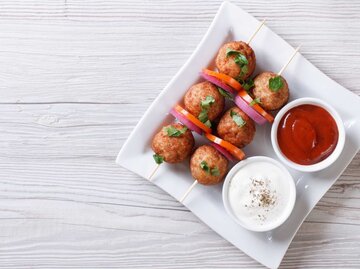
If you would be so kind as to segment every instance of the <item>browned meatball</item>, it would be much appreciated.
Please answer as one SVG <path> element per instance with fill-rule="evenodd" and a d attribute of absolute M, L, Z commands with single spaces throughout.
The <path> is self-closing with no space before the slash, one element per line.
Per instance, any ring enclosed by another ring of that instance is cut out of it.
<path fill-rule="evenodd" d="M 251 118 L 238 107 L 232 107 L 223 115 L 217 127 L 217 130 L 219 137 L 227 141 L 240 148 L 241 148 L 249 144 L 253 139 L 255 135 L 256 129 L 254 122 Z"/>
<path fill-rule="evenodd" d="M 209 120 L 211 121 L 218 117 L 222 112 L 224 108 L 224 98 L 219 92 L 216 86 L 210 82 L 206 81 L 206 82 L 199 83 L 194 85 L 187 91 L 185 95 L 184 100 L 185 109 L 195 116 L 198 117 L 201 112 L 204 108 L 202 105 L 202 101 L 209 100 L 213 97 L 213 101 L 210 102 L 207 109 L 207 115 Z"/>
<path fill-rule="evenodd" d="M 213 147 L 208 145 L 203 145 L 196 149 L 191 158 L 190 163 L 190 167 L 191 173 L 194 179 L 198 180 L 199 183 L 206 185 L 211 185 L 216 184 L 222 181 L 227 173 L 228 163 L 227 159 Z"/>
<path fill-rule="evenodd" d="M 281 88 L 279 89 L 276 88 L 272 90 L 269 85 L 269 80 L 272 78 L 278 77 L 278 75 L 274 73 L 270 72 L 264 72 L 255 77 L 254 82 L 254 87 L 252 91 L 255 98 L 259 98 L 261 103 L 260 105 L 266 110 L 275 110 L 281 108 L 285 104 L 286 104 L 289 98 L 289 92 L 288 85 L 285 79 L 281 77 L 283 84 Z"/>
<path fill-rule="evenodd" d="M 181 131 L 186 129 L 183 125 L 179 124 L 172 124 L 164 127 L 154 137 L 152 143 L 152 148 L 154 152 L 158 155 L 162 156 L 166 162 L 171 163 L 177 163 L 181 162 L 187 158 L 191 153 L 194 146 L 194 138 L 192 132 L 188 130 L 178 136 L 169 136 L 167 128 L 174 128 Z"/>
<path fill-rule="evenodd" d="M 241 41 L 235 41 L 224 44 L 221 48 L 218 53 L 215 61 L 217 69 L 221 72 L 234 78 L 244 80 L 250 77 L 254 71 L 256 66 L 256 57 L 254 52 L 250 46 L 246 43 Z M 231 53 L 227 53 L 230 49 L 238 52 L 247 58 L 248 64 L 241 62 L 236 63 L 236 58 L 239 54 L 235 52 Z"/>

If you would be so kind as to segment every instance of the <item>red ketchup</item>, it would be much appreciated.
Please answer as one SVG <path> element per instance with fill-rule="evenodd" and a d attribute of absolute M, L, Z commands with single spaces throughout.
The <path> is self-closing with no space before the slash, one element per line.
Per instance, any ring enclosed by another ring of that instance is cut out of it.
<path fill-rule="evenodd" d="M 282 152 L 287 158 L 296 163 L 302 165 L 309 165 L 317 163 L 327 158 L 334 150 L 337 144 L 338 138 L 338 129 L 335 121 L 328 111 L 318 106 L 312 105 L 300 105 L 289 110 L 282 118 L 279 124 L 277 136 L 279 146 Z"/>

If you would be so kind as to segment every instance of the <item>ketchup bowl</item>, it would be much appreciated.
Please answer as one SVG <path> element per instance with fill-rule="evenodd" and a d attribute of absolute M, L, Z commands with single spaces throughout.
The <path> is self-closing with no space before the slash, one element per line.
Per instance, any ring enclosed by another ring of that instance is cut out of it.
<path fill-rule="evenodd" d="M 344 148 L 345 140 L 345 131 L 343 123 L 340 117 L 334 108 L 322 100 L 314 98 L 299 98 L 289 103 L 279 111 L 274 120 L 271 131 L 271 139 L 273 148 L 279 159 L 288 166 L 294 169 L 305 172 L 315 172 L 326 168 L 336 161 Z"/>

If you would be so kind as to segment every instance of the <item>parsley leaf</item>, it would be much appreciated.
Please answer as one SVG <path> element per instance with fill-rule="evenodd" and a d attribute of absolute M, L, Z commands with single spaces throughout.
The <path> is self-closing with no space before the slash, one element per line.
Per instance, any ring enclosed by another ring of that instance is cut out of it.
<path fill-rule="evenodd" d="M 282 88 L 284 84 L 282 78 L 279 76 L 275 76 L 277 77 L 271 78 L 269 80 L 269 86 L 270 90 L 274 91 L 272 92 L 277 92 Z"/>
<path fill-rule="evenodd" d="M 169 137 L 178 137 L 185 133 L 187 131 L 187 127 L 184 127 L 180 130 L 179 130 L 176 128 L 172 126 L 167 126 L 169 127 L 164 127 L 165 132 L 166 132 Z"/>
<path fill-rule="evenodd" d="M 260 104 L 261 102 L 260 98 L 256 98 L 252 100 L 249 105 L 252 106 L 254 106 L 256 104 Z"/>
<path fill-rule="evenodd" d="M 211 169 L 208 165 L 206 161 L 202 161 L 200 164 L 201 169 L 208 173 L 209 174 L 213 176 L 219 176 L 220 174 L 220 172 L 218 168 L 216 167 L 212 168 Z"/>
<path fill-rule="evenodd" d="M 239 52 L 238 51 L 238 55 L 234 58 L 235 63 L 239 65 L 240 66 L 246 67 L 249 63 L 245 55 L 244 55 Z"/>
<path fill-rule="evenodd" d="M 202 161 L 200 164 L 201 169 L 202 169 L 207 172 L 209 173 L 210 169 L 206 161 Z"/>
<path fill-rule="evenodd" d="M 206 120 L 208 121 L 204 122 L 205 125 L 210 128 L 212 127 L 211 121 L 210 120 Z"/>
<path fill-rule="evenodd" d="M 154 154 L 153 157 L 156 163 L 159 164 L 163 163 L 164 161 L 164 157 L 161 156 L 157 154 Z"/>
<path fill-rule="evenodd" d="M 246 65 L 245 65 L 241 67 L 241 71 L 240 72 L 239 77 L 242 78 L 247 74 L 248 70 L 248 66 Z"/>
<path fill-rule="evenodd" d="M 220 94 L 226 98 L 230 100 L 233 100 L 233 96 L 231 94 L 220 87 L 217 87 Z"/>
<path fill-rule="evenodd" d="M 232 55 L 234 55 L 234 61 L 241 69 L 241 71 L 239 75 L 240 78 L 244 77 L 248 72 L 248 66 L 249 62 L 244 54 L 243 55 L 240 51 L 229 49 L 231 48 L 227 48 L 226 52 L 226 56 L 228 57 Z"/>
<path fill-rule="evenodd" d="M 201 105 L 202 109 L 208 109 L 211 105 L 215 103 L 215 101 L 214 97 L 210 96 L 206 96 L 205 100 L 201 101 Z"/>
<path fill-rule="evenodd" d="M 198 118 L 200 121 L 204 123 L 205 122 L 209 119 L 208 118 L 207 110 L 202 110 L 199 115 Z"/>
<path fill-rule="evenodd" d="M 230 49 L 231 48 L 227 48 L 226 52 L 226 56 L 228 57 L 232 55 L 235 55 L 234 62 L 240 66 L 248 65 L 249 63 L 245 55 L 243 54 L 239 51 Z"/>
<path fill-rule="evenodd" d="M 232 110 L 230 111 L 230 115 L 235 123 L 240 127 L 244 126 L 246 123 L 241 116 Z"/>
<path fill-rule="evenodd" d="M 199 120 L 203 123 L 210 128 L 211 128 L 212 125 L 210 120 L 208 118 L 208 114 L 206 109 L 203 109 L 200 113 L 198 117 Z"/>
<path fill-rule="evenodd" d="M 254 87 L 255 85 L 254 86 L 254 81 L 252 79 L 244 80 L 242 80 L 240 76 L 239 74 L 238 80 L 239 82 L 245 90 L 246 91 L 249 93 L 250 89 Z"/>
<path fill-rule="evenodd" d="M 240 51 L 229 49 L 231 48 L 227 48 L 226 51 L 226 56 L 228 57 L 232 55 L 236 55 L 241 52 L 238 52 Z"/>
<path fill-rule="evenodd" d="M 216 167 L 215 167 L 210 170 L 210 174 L 214 176 L 219 176 L 220 174 L 220 172 L 218 168 Z"/>
<path fill-rule="evenodd" d="M 206 100 L 201 101 L 200 105 L 202 109 L 202 110 L 199 115 L 198 118 L 200 121 L 210 128 L 211 128 L 211 123 L 209 119 L 208 118 L 208 109 L 209 109 L 211 105 L 215 103 L 215 101 L 214 97 L 210 96 L 208 96 L 204 99 Z"/>
<path fill-rule="evenodd" d="M 255 82 L 251 79 L 250 79 L 246 81 L 245 81 L 243 85 L 242 85 L 245 90 L 248 91 L 255 86 L 254 83 Z"/>

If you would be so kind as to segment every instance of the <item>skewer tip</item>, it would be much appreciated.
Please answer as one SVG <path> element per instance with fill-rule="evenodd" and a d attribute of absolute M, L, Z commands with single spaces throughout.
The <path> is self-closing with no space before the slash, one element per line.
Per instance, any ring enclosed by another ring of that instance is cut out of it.
<path fill-rule="evenodd" d="M 199 181 L 195 180 L 185 193 L 180 199 L 181 200 L 179 200 L 182 204 L 184 200 L 185 200 L 188 195 L 192 190 L 198 183 L 198 182 Z"/>
<path fill-rule="evenodd" d="M 294 51 L 293 53 L 287 62 L 281 69 L 278 73 L 278 76 L 282 76 L 281 75 L 293 59 L 300 49 L 302 45 L 301 43 Z"/>
<path fill-rule="evenodd" d="M 248 45 L 253 39 L 265 23 L 266 22 L 266 18 L 264 19 L 263 20 L 255 31 L 252 35 L 247 42 Z"/>
<path fill-rule="evenodd" d="M 295 52 L 298 52 L 302 46 L 302 44 L 301 42 L 295 50 Z"/>
<path fill-rule="evenodd" d="M 153 177 L 156 172 L 160 166 L 160 164 L 157 164 L 157 165 L 150 175 L 148 179 L 151 183 L 153 181 Z"/>

